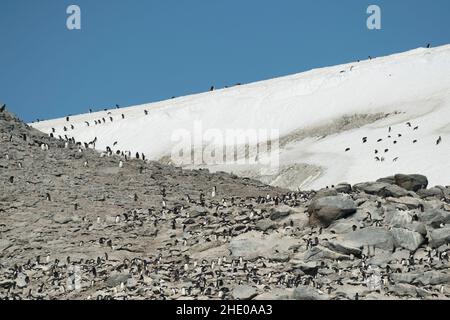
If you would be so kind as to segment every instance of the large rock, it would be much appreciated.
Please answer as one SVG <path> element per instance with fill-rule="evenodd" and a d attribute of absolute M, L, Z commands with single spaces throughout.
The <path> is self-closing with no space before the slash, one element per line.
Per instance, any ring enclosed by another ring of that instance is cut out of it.
<path fill-rule="evenodd" d="M 242 257 L 246 260 L 254 260 L 260 257 L 271 258 L 277 253 L 283 254 L 288 253 L 291 246 L 298 244 L 298 240 L 288 237 L 282 237 L 281 235 L 273 233 L 269 235 L 265 235 L 260 232 L 252 231 L 240 235 L 232 239 L 229 244 L 229 250 L 234 258 Z"/>
<path fill-rule="evenodd" d="M 339 192 L 334 189 L 330 189 L 324 188 L 325 189 L 320 189 L 320 190 L 316 192 L 315 196 L 312 198 L 315 200 L 326 197 L 337 196 Z"/>
<path fill-rule="evenodd" d="M 422 286 L 448 284 L 450 283 L 450 274 L 448 273 L 444 273 L 437 271 L 432 270 L 434 271 L 430 271 L 419 274 L 413 281 L 413 284 L 418 284 Z"/>
<path fill-rule="evenodd" d="M 363 248 L 366 246 L 373 246 L 377 248 L 389 251 L 393 251 L 394 245 L 394 240 L 392 234 L 387 230 L 383 228 L 375 227 L 370 227 L 361 229 L 351 233 L 346 234 L 343 236 L 343 240 L 346 246 L 359 248 Z"/>
<path fill-rule="evenodd" d="M 335 190 L 339 193 L 351 193 L 352 189 L 352 186 L 350 184 L 346 183 L 341 183 L 336 186 L 335 185 Z"/>
<path fill-rule="evenodd" d="M 345 218 L 355 213 L 357 209 L 355 204 L 352 200 L 347 198 L 343 196 L 333 196 L 317 199 L 312 201 L 308 209 L 310 216 L 310 225 L 321 225 L 327 227 L 334 221 L 343 218 Z"/>
<path fill-rule="evenodd" d="M 355 247 L 350 244 L 342 242 L 336 240 L 332 240 L 323 245 L 333 251 L 346 255 L 350 255 L 352 254 L 357 257 L 360 257 L 363 251 L 359 248 Z"/>
<path fill-rule="evenodd" d="M 444 227 L 446 228 L 435 229 L 429 232 L 429 240 L 430 244 L 433 248 L 437 248 L 441 246 L 442 245 L 450 243 L 450 227 Z"/>
<path fill-rule="evenodd" d="M 293 212 L 291 208 L 287 206 L 283 205 L 271 209 L 270 218 L 273 221 L 279 220 L 284 218 L 288 216 Z"/>
<path fill-rule="evenodd" d="M 112 274 L 106 281 L 106 285 L 109 287 L 116 287 L 123 283 L 123 284 L 127 284 L 128 280 L 130 277 L 128 274 L 118 273 L 114 274 Z"/>
<path fill-rule="evenodd" d="M 401 247 L 412 251 L 416 251 L 424 242 L 425 240 L 423 236 L 419 233 L 401 228 L 392 228 L 391 232 L 393 236 L 395 245 L 397 247 Z"/>
<path fill-rule="evenodd" d="M 295 287 L 293 294 L 293 298 L 296 300 L 306 300 L 304 301 L 313 300 L 329 300 L 329 296 L 327 295 L 321 294 L 316 290 L 313 288 L 306 286 L 300 286 L 296 288 Z"/>
<path fill-rule="evenodd" d="M 417 191 L 417 194 L 422 198 L 435 197 L 440 199 L 440 198 L 444 197 L 444 191 L 436 187 L 433 188 L 427 189 L 422 189 Z"/>
<path fill-rule="evenodd" d="M 426 189 L 428 185 L 428 178 L 422 175 L 415 175 L 417 174 L 410 175 L 398 174 L 394 176 L 395 182 L 395 184 L 409 191 L 413 191 L 416 192 L 421 189 Z"/>
<path fill-rule="evenodd" d="M 362 183 L 354 185 L 353 190 L 363 192 L 367 194 L 373 195 L 377 195 L 383 197 L 402 197 L 408 195 L 408 191 L 398 186 L 383 182 L 365 182 L 367 183 Z"/>
<path fill-rule="evenodd" d="M 427 225 L 431 226 L 433 228 L 440 228 L 441 223 L 442 224 L 450 224 L 450 213 L 446 211 L 438 209 L 430 209 L 432 210 L 428 210 L 423 213 L 419 214 L 419 220 Z"/>
<path fill-rule="evenodd" d="M 257 294 L 257 290 L 254 288 L 250 286 L 246 285 L 240 285 L 236 287 L 235 287 L 232 294 L 234 299 L 241 300 L 250 300 L 256 296 Z"/>

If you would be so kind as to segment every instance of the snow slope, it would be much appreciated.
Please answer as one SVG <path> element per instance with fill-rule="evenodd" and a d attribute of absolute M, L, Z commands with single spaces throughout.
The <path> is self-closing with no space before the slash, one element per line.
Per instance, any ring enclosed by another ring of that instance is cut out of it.
<path fill-rule="evenodd" d="M 117 141 L 114 150 L 130 150 L 133 155 L 137 152 L 143 152 L 151 160 L 168 159 L 176 142 L 172 138 L 173 133 L 183 128 L 193 133 L 195 121 L 200 121 L 204 130 L 217 129 L 224 133 L 227 129 L 278 129 L 280 134 L 280 172 L 263 176 L 258 165 L 209 165 L 210 170 L 232 171 L 240 175 L 256 177 L 270 184 L 297 189 L 319 188 L 345 181 L 351 183 L 372 180 L 397 173 L 421 173 L 428 177 L 431 185 L 449 185 L 450 176 L 450 45 L 430 49 L 422 48 L 381 58 L 314 70 L 289 76 L 150 104 L 72 116 L 68 123 L 65 118 L 31 124 L 36 128 L 47 133 L 56 130 L 55 136 L 72 136 L 78 141 L 91 141 L 97 136 L 96 149 L 103 150 Z M 94 125 L 94 119 L 106 118 L 106 123 Z M 384 161 L 376 161 L 374 156 L 383 157 Z M 440 135 L 443 142 L 435 145 Z M 362 137 L 367 137 L 367 143 L 362 142 Z M 63 129 L 64 125 L 68 127 L 67 133 Z"/>

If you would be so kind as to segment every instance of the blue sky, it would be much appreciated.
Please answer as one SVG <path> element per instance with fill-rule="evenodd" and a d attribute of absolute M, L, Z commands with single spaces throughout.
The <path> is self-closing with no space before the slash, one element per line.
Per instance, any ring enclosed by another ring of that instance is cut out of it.
<path fill-rule="evenodd" d="M 46 119 L 87 112 L 89 108 L 102 109 L 119 104 L 123 106 L 145 103 L 208 90 L 211 85 L 221 87 L 239 82 L 246 83 L 304 71 L 315 68 L 404 51 L 431 43 L 435 46 L 450 43 L 450 0 L 388 0 L 384 1 L 344 0 L 146 0 L 0 0 L 0 100 L 24 120 Z M 79 5 L 82 11 L 82 31 L 69 31 L 66 27 L 66 8 L 71 4 Z M 366 9 L 372 3 L 382 8 L 382 31 L 369 31 L 366 26 Z"/>

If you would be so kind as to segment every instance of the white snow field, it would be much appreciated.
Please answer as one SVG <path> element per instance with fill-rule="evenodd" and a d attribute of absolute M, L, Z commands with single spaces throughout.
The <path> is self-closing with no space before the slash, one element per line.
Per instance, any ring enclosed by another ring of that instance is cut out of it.
<path fill-rule="evenodd" d="M 155 103 L 71 116 L 68 123 L 65 118 L 30 124 L 49 135 L 54 127 L 56 137 L 65 135 L 87 143 L 97 137 L 96 149 L 104 151 L 107 146 L 118 150 L 144 153 L 148 159 L 169 161 L 174 147 L 180 142 L 173 139 L 173 134 L 183 128 L 194 134 L 194 122 L 200 121 L 204 131 L 214 128 L 224 133 L 229 129 L 278 130 L 280 135 L 279 171 L 265 175 L 260 170 L 262 165 L 250 164 L 239 166 L 228 164 L 205 164 L 212 171 L 228 171 L 240 175 L 259 179 L 270 184 L 293 189 L 316 189 L 342 182 L 354 183 L 373 180 L 398 173 L 415 173 L 427 175 L 430 185 L 448 185 L 450 181 L 450 45 L 429 49 L 422 48 L 381 58 L 324 68 L 284 77 Z M 94 120 L 103 118 L 107 122 L 95 125 Z M 363 137 L 367 137 L 367 142 L 363 143 Z M 214 143 L 221 145 L 217 139 Z"/>

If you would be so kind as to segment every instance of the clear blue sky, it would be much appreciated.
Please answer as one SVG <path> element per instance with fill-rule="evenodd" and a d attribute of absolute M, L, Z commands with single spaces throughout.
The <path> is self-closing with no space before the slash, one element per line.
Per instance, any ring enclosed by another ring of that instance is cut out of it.
<path fill-rule="evenodd" d="M 314 68 L 364 59 L 369 55 L 378 56 L 404 51 L 431 43 L 435 46 L 450 43 L 450 0 L 338 0 L 87 0 L 0 0 L 0 101 L 7 103 L 10 109 L 26 121 L 45 119 L 86 112 L 89 108 L 100 109 L 118 104 L 125 106 L 155 101 L 208 90 L 211 85 L 219 87 L 239 82 L 246 83 L 304 71 Z M 82 12 L 82 31 L 69 31 L 66 27 L 66 7 L 71 4 L 80 5 Z M 382 10 L 382 31 L 369 31 L 366 27 L 366 10 L 369 4 L 378 4 Z"/>

